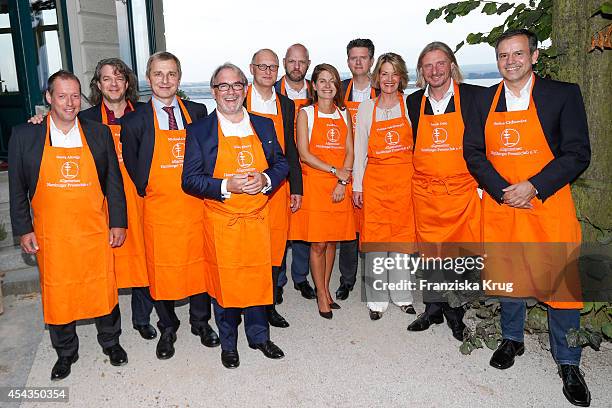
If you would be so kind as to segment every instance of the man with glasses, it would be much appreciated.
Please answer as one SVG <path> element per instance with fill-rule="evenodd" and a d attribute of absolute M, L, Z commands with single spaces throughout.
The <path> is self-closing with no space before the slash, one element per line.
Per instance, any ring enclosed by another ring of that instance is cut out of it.
<path fill-rule="evenodd" d="M 283 60 L 284 68 L 286 73 L 280 80 L 275 83 L 274 87 L 277 94 L 286 96 L 293 101 L 295 106 L 294 113 L 296 118 L 300 108 L 310 103 L 312 96 L 310 82 L 305 77 L 310 64 L 309 53 L 305 46 L 298 43 L 289 47 Z M 310 249 L 309 244 L 303 241 L 291 241 L 292 257 L 291 273 L 295 289 L 300 291 L 301 295 L 307 299 L 315 299 L 315 293 L 307 279 L 309 268 L 309 253 Z M 286 255 L 280 267 L 279 274 L 279 278 L 277 282 L 276 301 L 278 304 L 282 303 L 283 288 L 287 282 L 286 269 Z"/>
<path fill-rule="evenodd" d="M 240 362 L 237 347 L 238 326 L 244 313 L 246 336 L 250 348 L 261 350 L 266 357 L 276 359 L 284 357 L 283 351 L 270 340 L 266 306 L 272 303 L 273 285 L 270 272 L 272 267 L 271 230 L 268 199 L 286 179 L 289 171 L 288 165 L 276 136 L 274 121 L 250 113 L 242 106 L 247 94 L 247 80 L 243 72 L 235 65 L 227 63 L 215 69 L 210 81 L 217 106 L 216 111 L 206 118 L 188 126 L 182 185 L 185 193 L 204 198 L 204 218 L 205 274 L 209 283 L 209 292 L 214 299 L 215 318 L 221 339 L 221 361 L 226 368 L 237 368 Z"/>
<path fill-rule="evenodd" d="M 271 226 L 272 252 L 272 281 L 277 283 L 281 264 L 285 254 L 289 225 L 289 214 L 296 211 L 300 208 L 303 191 L 301 168 L 294 136 L 294 104 L 290 99 L 275 92 L 274 85 L 277 79 L 279 64 L 278 56 L 271 49 L 262 49 L 253 54 L 250 71 L 253 76 L 253 84 L 248 87 L 245 103 L 248 112 L 269 118 L 273 120 L 278 141 L 284 153 L 289 165 L 289 173 L 288 180 L 284 180 L 278 190 L 271 195 L 269 202 Z M 268 322 L 271 326 L 284 328 L 290 325 L 275 309 L 277 284 L 274 284 L 273 304 L 267 307 Z"/>
<path fill-rule="evenodd" d="M 180 100 L 176 96 L 181 76 L 180 62 L 176 56 L 167 52 L 160 52 L 150 56 L 145 73 L 152 92 L 152 100 L 124 117 L 120 136 L 124 163 L 138 193 L 143 199 L 143 222 L 146 262 L 151 294 L 159 318 L 158 325 L 161 335 L 156 350 L 158 359 L 170 359 L 175 353 L 176 332 L 180 323 L 175 311 L 175 301 L 189 297 L 191 333 L 201 338 L 202 344 L 208 347 L 219 346 L 219 338 L 208 323 L 211 316 L 210 298 L 207 293 L 207 283 L 202 272 L 204 268 L 203 216 L 204 206 L 201 200 L 185 194 L 181 188 L 181 174 L 185 149 L 186 125 L 207 115 L 206 105 Z"/>

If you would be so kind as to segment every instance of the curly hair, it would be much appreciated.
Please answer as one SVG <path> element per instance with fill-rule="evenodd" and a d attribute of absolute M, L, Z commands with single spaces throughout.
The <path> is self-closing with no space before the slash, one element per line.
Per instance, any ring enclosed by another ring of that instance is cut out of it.
<path fill-rule="evenodd" d="M 98 86 L 101 79 L 101 71 L 104 66 L 109 66 L 113 67 L 115 75 L 120 74 L 126 79 L 128 86 L 125 96 L 125 99 L 134 104 L 138 101 L 137 78 L 133 71 L 121 59 L 115 58 L 108 58 L 98 62 L 93 76 L 90 82 L 90 92 L 89 101 L 91 105 L 99 105 L 102 101 L 103 96 Z"/>

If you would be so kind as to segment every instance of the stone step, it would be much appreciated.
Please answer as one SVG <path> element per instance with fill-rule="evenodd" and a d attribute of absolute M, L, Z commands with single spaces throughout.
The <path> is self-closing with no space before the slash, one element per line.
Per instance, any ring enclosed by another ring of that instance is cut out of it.
<path fill-rule="evenodd" d="M 8 173 L 7 171 L 3 171 L 1 172 L 0 173 L 0 203 L 8 203 L 9 201 L 9 194 L 8 177 Z"/>
<path fill-rule="evenodd" d="M 37 267 L 29 267 L 27 268 L 13 270 L 5 272 L 5 276 L 2 279 L 2 292 L 4 296 L 13 295 L 18 295 L 36 292 L 40 292 L 39 272 Z"/>
<path fill-rule="evenodd" d="M 5 272 L 15 270 L 36 266 L 36 260 L 35 256 L 23 253 L 19 246 L 10 246 L 8 247 L 0 248 L 0 270 Z"/>

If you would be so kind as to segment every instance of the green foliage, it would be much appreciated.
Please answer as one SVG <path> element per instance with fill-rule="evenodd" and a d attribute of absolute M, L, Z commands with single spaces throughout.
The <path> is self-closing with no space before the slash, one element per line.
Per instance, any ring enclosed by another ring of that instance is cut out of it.
<path fill-rule="evenodd" d="M 0 241 L 2 241 L 7 238 L 7 234 L 6 229 L 4 223 L 0 223 Z"/>
<path fill-rule="evenodd" d="M 595 11 L 593 15 L 600 13 L 607 15 L 612 15 L 612 1 L 607 1 L 604 3 L 596 10 Z"/>
<path fill-rule="evenodd" d="M 500 15 L 509 13 L 505 20 L 501 25 L 494 27 L 487 33 L 478 32 L 468 34 L 465 40 L 456 45 L 455 51 L 459 50 L 464 44 L 476 44 L 487 43 L 493 46 L 501 34 L 508 29 L 525 28 L 534 32 L 541 42 L 551 39 L 552 29 L 552 0 L 531 0 L 528 4 L 516 2 L 503 2 L 468 0 L 448 4 L 437 9 L 431 9 L 426 18 L 427 25 L 435 20 L 443 17 L 446 22 L 452 22 L 458 17 L 465 16 L 482 6 L 480 12 L 487 15 Z M 555 77 L 558 73 L 557 52 L 553 47 L 540 49 L 540 56 L 534 70 L 540 75 L 546 77 Z"/>
<path fill-rule="evenodd" d="M 176 94 L 180 99 L 185 100 L 190 100 L 189 96 L 181 89 L 178 89 L 176 93 Z"/>

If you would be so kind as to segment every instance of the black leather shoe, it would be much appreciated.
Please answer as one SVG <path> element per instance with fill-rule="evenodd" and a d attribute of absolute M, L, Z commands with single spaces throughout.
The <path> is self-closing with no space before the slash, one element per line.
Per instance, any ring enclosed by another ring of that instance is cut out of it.
<path fill-rule="evenodd" d="M 156 348 L 156 354 L 158 359 L 169 359 L 174 356 L 175 352 L 174 344 L 176 340 L 176 333 L 173 331 L 168 331 L 161 334 L 161 335 Z"/>
<path fill-rule="evenodd" d="M 369 311 L 369 315 L 370 319 L 374 321 L 377 320 L 381 319 L 383 314 L 384 313 L 376 311 L 370 310 Z"/>
<path fill-rule="evenodd" d="M 290 326 L 283 316 L 278 313 L 275 308 L 271 308 L 266 310 L 268 323 L 272 326 L 275 327 L 282 328 L 286 328 Z"/>
<path fill-rule="evenodd" d="M 266 342 L 257 344 L 249 345 L 250 348 L 255 349 L 261 350 L 264 355 L 268 358 L 273 359 L 279 359 L 284 357 L 283 351 L 271 341 L 267 340 Z"/>
<path fill-rule="evenodd" d="M 524 351 L 524 343 L 511 340 L 507 339 L 503 339 L 497 349 L 493 354 L 490 360 L 490 365 L 495 368 L 500 369 L 505 369 L 510 368 L 514 364 L 515 356 L 519 356 L 523 355 Z"/>
<path fill-rule="evenodd" d="M 439 324 L 443 323 L 444 319 L 442 314 L 429 315 L 425 313 L 421 313 L 407 328 L 408 331 L 415 331 L 415 332 L 427 330 L 432 324 Z"/>
<path fill-rule="evenodd" d="M 157 332 L 154 327 L 150 324 L 146 324 L 148 325 L 133 325 L 133 328 L 139 332 L 140 336 L 144 339 L 149 340 L 153 339 L 157 337 Z"/>
<path fill-rule="evenodd" d="M 294 288 L 299 291 L 301 292 L 302 297 L 306 298 L 307 299 L 315 299 L 316 297 L 314 289 L 312 288 L 308 282 L 309 281 L 304 281 L 297 284 L 294 284 Z"/>
<path fill-rule="evenodd" d="M 463 342 L 464 337 L 464 333 L 466 326 L 463 322 L 463 317 L 465 313 L 463 307 L 452 308 L 448 307 L 448 304 L 444 304 L 446 305 L 443 309 L 443 313 L 447 323 L 448 327 L 451 329 L 453 337 L 457 340 Z"/>
<path fill-rule="evenodd" d="M 559 365 L 559 375 L 561 376 L 563 383 L 563 393 L 567 400 L 574 405 L 585 407 L 590 406 L 591 398 L 590 392 L 585 381 L 582 373 L 578 366 L 572 365 Z"/>
<path fill-rule="evenodd" d="M 330 308 L 336 310 L 341 309 L 341 306 L 335 302 L 331 302 L 333 303 L 330 303 Z"/>
<path fill-rule="evenodd" d="M 57 361 L 54 365 L 51 372 L 51 380 L 56 381 L 61 380 L 69 376 L 71 372 L 71 365 L 77 361 L 79 357 L 77 353 L 73 356 L 69 357 L 58 357 Z"/>
<path fill-rule="evenodd" d="M 127 364 L 128 360 L 127 354 L 120 344 L 117 344 L 107 348 L 103 348 L 103 353 L 109 357 L 110 364 L 114 366 L 121 366 Z"/>
<path fill-rule="evenodd" d="M 201 338 L 201 342 L 204 346 L 209 347 L 216 347 L 220 345 L 220 340 L 217 334 L 208 323 L 207 325 L 198 328 L 191 326 L 191 333 Z"/>
<path fill-rule="evenodd" d="M 319 310 L 319 312 L 320 316 L 324 318 L 329 320 L 333 318 L 333 312 L 331 310 L 328 312 L 323 312 Z"/>
<path fill-rule="evenodd" d="M 222 350 L 221 355 L 221 359 L 223 366 L 229 369 L 237 368 L 240 364 L 239 355 L 237 351 L 236 350 L 230 351 L 228 351 Z"/>
<path fill-rule="evenodd" d="M 283 303 L 283 296 L 284 288 L 278 285 L 276 295 L 275 304 L 279 305 Z"/>
<path fill-rule="evenodd" d="M 403 305 L 405 306 L 400 306 L 400 308 L 404 313 L 409 314 L 416 314 L 416 312 L 413 306 L 414 305 Z"/>
<path fill-rule="evenodd" d="M 349 296 L 350 290 L 351 292 L 353 288 L 347 285 L 343 284 L 341 284 L 338 288 L 335 294 L 337 299 L 340 300 L 346 300 Z"/>

